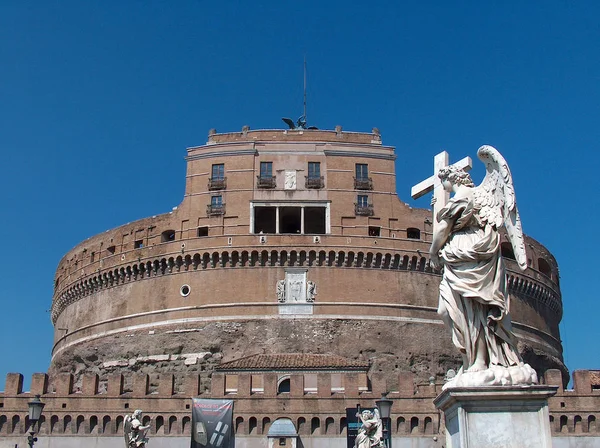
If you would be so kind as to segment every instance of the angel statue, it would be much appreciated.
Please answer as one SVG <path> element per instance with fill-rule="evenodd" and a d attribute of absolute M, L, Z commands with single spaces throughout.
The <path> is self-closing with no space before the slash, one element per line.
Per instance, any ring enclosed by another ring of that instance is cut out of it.
<path fill-rule="evenodd" d="M 356 417 L 360 418 L 362 424 L 355 441 L 354 448 L 384 448 L 383 435 L 383 430 L 382 421 L 378 410 L 376 407 L 372 413 L 370 410 L 365 410 L 361 413 L 357 413 Z"/>
<path fill-rule="evenodd" d="M 438 174 L 444 189 L 454 195 L 436 216 L 438 225 L 434 233 L 430 250 L 431 264 L 437 269 L 444 268 L 440 287 L 438 313 L 451 331 L 453 342 L 462 355 L 463 365 L 454 378 L 445 384 L 444 388 L 503 385 L 529 385 L 537 383 L 537 373 L 521 359 L 511 327 L 509 299 L 506 286 L 505 269 L 500 250 L 500 229 L 504 226 L 513 248 L 516 260 L 521 270 L 527 269 L 527 260 L 520 218 L 517 208 L 511 173 L 505 160 L 495 148 L 485 145 L 478 149 L 478 157 L 486 165 L 487 173 L 481 185 L 475 186 L 467 172 L 453 166 L 443 167 Z"/>
<path fill-rule="evenodd" d="M 142 411 L 138 409 L 134 411 L 132 415 L 126 415 L 124 421 L 124 435 L 127 448 L 145 448 L 148 441 L 146 435 L 151 425 L 142 425 L 141 418 L 142 420 Z"/>

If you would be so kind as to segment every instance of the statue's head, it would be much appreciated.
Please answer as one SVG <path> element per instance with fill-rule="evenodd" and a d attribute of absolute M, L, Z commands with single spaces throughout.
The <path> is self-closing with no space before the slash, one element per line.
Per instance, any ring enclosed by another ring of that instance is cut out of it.
<path fill-rule="evenodd" d="M 438 175 L 442 182 L 442 184 L 458 185 L 462 185 L 470 187 L 474 187 L 474 184 L 469 174 L 464 170 L 451 165 L 451 166 L 444 167 L 439 170 Z"/>
<path fill-rule="evenodd" d="M 364 410 L 363 412 L 362 410 L 362 415 L 363 419 L 367 420 L 373 418 L 373 413 L 369 410 Z"/>
<path fill-rule="evenodd" d="M 142 410 L 138 409 L 133 412 L 133 418 L 137 418 L 139 419 L 142 415 Z"/>

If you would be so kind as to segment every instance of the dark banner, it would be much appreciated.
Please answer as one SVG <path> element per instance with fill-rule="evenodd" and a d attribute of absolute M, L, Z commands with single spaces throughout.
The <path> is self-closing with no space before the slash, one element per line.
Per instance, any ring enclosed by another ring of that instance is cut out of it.
<path fill-rule="evenodd" d="M 347 448 L 353 448 L 354 446 L 356 437 L 362 425 L 360 418 L 356 416 L 357 412 L 361 412 L 365 410 L 369 410 L 373 413 L 375 408 L 360 408 L 346 408 L 347 435 Z"/>
<path fill-rule="evenodd" d="M 234 448 L 233 417 L 233 400 L 218 400 L 193 398 L 191 442 L 190 448 Z"/>

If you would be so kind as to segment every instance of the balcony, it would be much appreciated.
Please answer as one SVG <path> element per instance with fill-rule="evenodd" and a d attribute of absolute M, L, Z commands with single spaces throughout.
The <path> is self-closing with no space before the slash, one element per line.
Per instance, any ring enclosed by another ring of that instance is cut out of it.
<path fill-rule="evenodd" d="M 372 190 L 373 188 L 373 183 L 372 178 L 368 177 L 366 178 L 354 178 L 354 188 L 358 190 Z"/>
<path fill-rule="evenodd" d="M 323 176 L 317 177 L 307 177 L 309 176 L 305 177 L 305 188 L 308 189 L 320 189 L 324 188 L 324 178 Z"/>
<path fill-rule="evenodd" d="M 227 186 L 226 177 L 224 178 L 210 178 L 208 182 L 208 189 L 209 191 L 216 190 L 222 190 L 226 189 Z"/>
<path fill-rule="evenodd" d="M 374 211 L 373 206 L 372 204 L 359 204 L 355 203 L 355 215 L 360 216 L 372 216 L 374 215 Z"/>
<path fill-rule="evenodd" d="M 207 215 L 209 216 L 213 216 L 224 215 L 225 213 L 225 203 L 220 204 L 216 205 L 210 204 L 212 205 L 207 205 Z"/>
<path fill-rule="evenodd" d="M 257 176 L 257 188 L 262 189 L 272 189 L 276 187 L 276 176 Z"/>

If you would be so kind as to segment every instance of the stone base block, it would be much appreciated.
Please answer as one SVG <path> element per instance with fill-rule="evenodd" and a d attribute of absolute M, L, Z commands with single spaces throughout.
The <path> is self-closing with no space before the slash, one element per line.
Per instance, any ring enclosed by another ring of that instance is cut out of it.
<path fill-rule="evenodd" d="M 441 393 L 434 401 L 437 408 L 444 412 L 446 431 L 446 448 L 552 448 L 547 399 L 556 393 L 557 387 L 541 386 L 497 386 L 499 387 L 450 388 Z"/>

